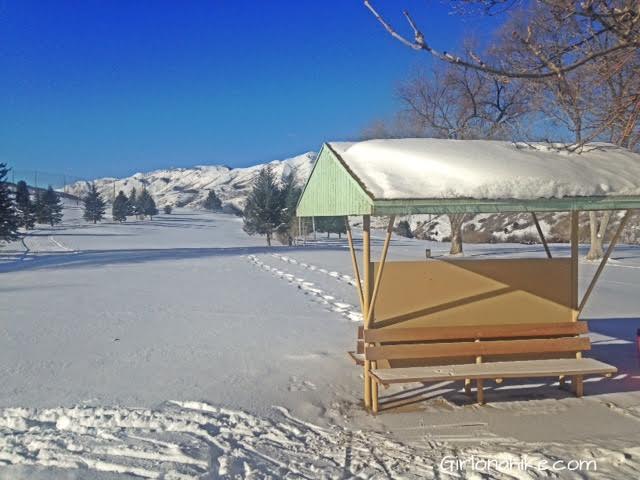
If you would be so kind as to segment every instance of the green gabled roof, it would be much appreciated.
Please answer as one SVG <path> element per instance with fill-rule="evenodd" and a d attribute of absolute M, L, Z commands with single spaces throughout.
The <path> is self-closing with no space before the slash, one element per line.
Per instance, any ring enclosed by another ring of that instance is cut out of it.
<path fill-rule="evenodd" d="M 324 216 L 371 215 L 383 216 L 390 215 L 466 213 L 539 212 L 640 209 L 640 196 L 604 196 L 522 199 L 431 198 L 414 198 L 388 199 L 376 198 L 331 144 L 324 143 L 298 203 L 296 211 L 299 217 Z"/>
<path fill-rule="evenodd" d="M 370 194 L 366 192 L 363 186 L 328 144 L 324 144 L 317 158 L 314 166 L 300 198 L 296 209 L 297 217 L 325 216 L 358 215 L 372 214 L 373 200 Z"/>

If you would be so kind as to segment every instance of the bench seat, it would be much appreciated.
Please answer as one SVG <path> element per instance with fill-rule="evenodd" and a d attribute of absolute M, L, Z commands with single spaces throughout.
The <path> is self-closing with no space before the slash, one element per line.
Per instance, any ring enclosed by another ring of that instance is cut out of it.
<path fill-rule="evenodd" d="M 591 358 L 569 358 L 567 359 L 555 359 L 512 361 L 436 366 L 377 369 L 371 370 L 370 374 L 377 382 L 383 384 L 441 381 L 449 380 L 521 378 L 584 375 L 590 375 L 594 374 L 609 375 L 616 373 L 617 368 Z"/>

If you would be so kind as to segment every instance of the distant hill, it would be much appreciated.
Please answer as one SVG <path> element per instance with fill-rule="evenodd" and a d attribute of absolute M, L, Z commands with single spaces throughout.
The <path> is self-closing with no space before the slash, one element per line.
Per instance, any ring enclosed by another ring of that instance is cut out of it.
<path fill-rule="evenodd" d="M 179 207 L 201 208 L 209 190 L 213 190 L 222 201 L 224 210 L 230 213 L 238 213 L 242 212 L 253 181 L 263 167 L 270 164 L 278 179 L 293 173 L 299 184 L 303 184 L 309 176 L 316 157 L 316 152 L 308 152 L 288 159 L 273 161 L 267 164 L 260 164 L 244 168 L 231 168 L 223 165 L 197 166 L 190 168 L 181 168 L 158 170 L 146 173 L 138 173 L 126 178 L 103 178 L 94 180 L 98 190 L 107 199 L 111 201 L 115 192 L 122 190 L 127 194 L 135 187 L 139 192 L 144 186 L 151 193 L 160 207 L 167 205 Z M 87 192 L 88 182 L 77 182 L 67 187 L 67 193 L 81 197 Z"/>

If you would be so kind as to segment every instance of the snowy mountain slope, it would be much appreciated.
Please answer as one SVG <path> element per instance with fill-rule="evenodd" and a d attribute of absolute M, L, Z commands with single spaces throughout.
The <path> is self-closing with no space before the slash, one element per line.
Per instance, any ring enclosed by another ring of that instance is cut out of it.
<path fill-rule="evenodd" d="M 209 190 L 213 190 L 222 199 L 224 209 L 229 212 L 237 212 L 243 210 L 247 195 L 256 176 L 266 164 L 259 164 L 245 168 L 231 168 L 223 165 L 203 166 L 158 170 L 146 173 L 137 173 L 130 177 L 120 179 L 114 178 L 103 178 L 95 180 L 96 186 L 106 199 L 111 200 L 117 191 L 122 190 L 127 194 L 135 187 L 139 191 L 144 187 L 153 195 L 159 206 L 170 205 L 180 207 L 200 208 L 207 195 Z M 278 179 L 293 173 L 300 184 L 305 182 L 311 171 L 316 156 L 316 152 L 309 152 L 281 161 L 276 160 L 269 163 Z M 68 193 L 82 197 L 87 190 L 87 182 L 77 182 L 66 189 Z"/>

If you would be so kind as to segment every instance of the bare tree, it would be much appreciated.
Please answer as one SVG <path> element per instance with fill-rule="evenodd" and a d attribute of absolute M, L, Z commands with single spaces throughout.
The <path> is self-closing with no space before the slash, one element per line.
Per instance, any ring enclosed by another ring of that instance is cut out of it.
<path fill-rule="evenodd" d="M 457 139 L 510 139 L 517 135 L 521 128 L 521 121 L 528 112 L 527 107 L 529 103 L 527 91 L 521 83 L 516 81 L 499 80 L 479 71 L 445 66 L 437 67 L 432 74 L 422 71 L 413 75 L 398 88 L 398 96 L 405 107 L 404 114 L 410 125 L 423 136 Z M 459 254 L 463 252 L 462 235 L 462 226 L 472 217 L 462 214 L 448 214 L 451 227 L 451 254 Z"/>
<path fill-rule="evenodd" d="M 640 2 L 636 0 L 531 0 L 450 0 L 453 6 L 459 8 L 478 7 L 485 15 L 510 9 L 510 14 L 501 29 L 497 45 L 490 49 L 491 59 L 482 58 L 467 46 L 465 58 L 432 48 L 408 11 L 403 13 L 413 33 L 413 41 L 398 33 L 374 8 L 368 0 L 364 2 L 366 6 L 389 33 L 403 44 L 416 50 L 424 51 L 450 65 L 456 66 L 467 74 L 471 71 L 489 75 L 498 82 L 516 78 L 528 91 L 531 109 L 535 108 L 552 124 L 559 125 L 571 135 L 569 149 L 579 151 L 588 142 L 599 140 L 636 150 L 640 141 L 640 61 L 638 49 L 640 45 Z M 607 213 L 590 212 L 591 245 L 587 258 L 595 259 L 603 256 L 602 244 L 610 217 Z"/>
<path fill-rule="evenodd" d="M 492 9 L 499 8 L 523 9 L 532 3 L 534 9 L 543 9 L 560 21 L 566 23 L 573 23 L 579 28 L 572 28 L 572 36 L 566 36 L 562 43 L 549 45 L 539 43 L 536 39 L 538 32 L 534 23 L 525 23 L 524 29 L 512 31 L 513 41 L 517 43 L 524 49 L 540 53 L 538 62 L 524 66 L 517 66 L 483 59 L 471 50 L 467 50 L 465 57 L 444 51 L 437 50 L 431 45 L 408 11 L 403 12 L 413 35 L 412 39 L 397 32 L 395 28 L 380 15 L 369 0 L 365 0 L 364 4 L 387 31 L 392 36 L 406 46 L 415 50 L 423 51 L 444 62 L 503 77 L 527 79 L 539 79 L 552 77 L 573 71 L 596 60 L 624 51 L 634 50 L 640 47 L 640 3 L 636 0 L 535 0 L 529 3 L 522 0 L 451 0 L 453 6 L 470 5 L 482 6 L 486 12 L 490 13 Z M 613 41 L 606 44 L 598 43 L 599 38 L 608 34 Z"/>

